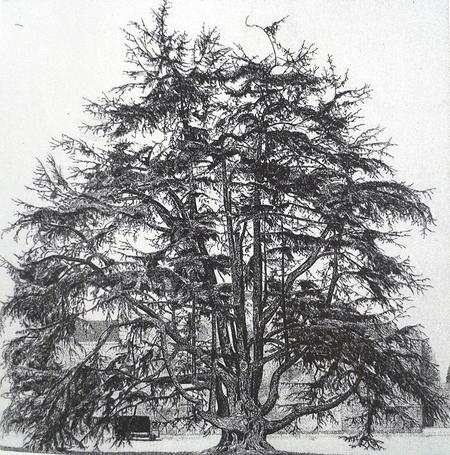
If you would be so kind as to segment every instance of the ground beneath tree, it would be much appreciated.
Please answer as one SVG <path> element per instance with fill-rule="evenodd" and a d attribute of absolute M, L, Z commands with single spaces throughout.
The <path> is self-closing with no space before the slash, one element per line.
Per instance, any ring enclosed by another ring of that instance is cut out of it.
<path fill-rule="evenodd" d="M 379 435 L 385 442 L 385 451 L 376 451 L 360 449 L 351 449 L 338 435 L 322 434 L 306 434 L 297 436 L 277 435 L 268 438 L 269 442 L 277 449 L 287 451 L 292 455 L 423 455 L 450 455 L 450 429 L 443 430 L 429 430 L 420 434 L 407 434 Z M 113 448 L 105 444 L 100 447 L 104 455 L 118 455 L 122 452 L 128 455 L 198 455 L 198 451 L 214 446 L 219 440 L 219 436 L 168 436 L 164 435 L 160 440 L 152 442 L 142 441 L 135 441 L 130 445 Z M 14 441 L 10 438 L 0 440 L 3 446 L 15 446 Z"/>

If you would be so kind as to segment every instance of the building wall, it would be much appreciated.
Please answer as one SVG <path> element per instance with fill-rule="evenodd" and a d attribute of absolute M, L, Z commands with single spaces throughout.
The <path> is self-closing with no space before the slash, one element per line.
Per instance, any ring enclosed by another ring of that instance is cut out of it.
<path fill-rule="evenodd" d="M 359 406 L 348 402 L 335 409 L 334 413 L 334 420 L 327 420 L 319 424 L 317 416 L 306 416 L 299 419 L 291 430 L 302 432 L 313 432 L 317 431 L 334 433 L 339 432 L 352 432 L 350 418 L 358 414 L 361 410 Z M 161 424 L 161 432 L 167 434 L 200 433 L 204 430 L 202 424 L 193 422 L 191 426 L 187 431 L 181 424 L 169 424 L 168 421 L 190 415 L 190 405 L 182 399 L 178 407 L 162 407 L 156 412 L 142 404 L 136 410 L 137 415 L 150 415 L 153 420 Z M 423 421 L 422 408 L 419 403 L 411 403 L 405 408 L 405 412 L 415 419 L 417 423 L 409 428 L 405 427 L 399 419 L 393 419 L 375 424 L 375 431 L 388 433 L 401 432 L 422 432 Z M 289 394 L 294 383 L 301 385 L 301 380 L 305 381 L 309 378 L 302 377 L 300 371 L 291 371 L 285 377 L 285 382 L 280 385 L 280 401 L 269 417 L 274 418 L 280 417 L 285 414 L 290 403 Z M 87 341 L 79 340 L 83 349 L 73 352 L 66 350 L 62 358 L 68 365 L 83 357 L 96 347 L 96 340 L 91 339 Z M 119 341 L 125 337 L 126 333 L 121 333 L 116 336 L 117 340 L 106 342 L 100 352 L 106 356 L 112 356 L 121 349 Z M 263 402 L 267 394 L 270 379 L 276 365 L 267 365 L 267 370 L 263 378 L 261 394 L 260 398 Z M 445 387 L 450 402 L 450 370 L 448 381 Z M 199 335 L 199 339 L 206 333 L 204 328 Z M 443 426 L 438 421 L 437 426 Z"/>

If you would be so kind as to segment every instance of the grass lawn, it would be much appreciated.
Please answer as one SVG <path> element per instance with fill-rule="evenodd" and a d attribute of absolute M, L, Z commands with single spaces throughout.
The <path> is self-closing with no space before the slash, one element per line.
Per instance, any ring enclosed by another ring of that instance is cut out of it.
<path fill-rule="evenodd" d="M 152 451 L 130 452 L 122 452 L 128 455 L 198 455 L 198 452 L 164 452 Z M 0 451 L 12 452 L 39 453 L 43 452 L 29 452 L 23 449 L 19 448 L 9 447 L 5 447 L 0 445 Z M 69 453 L 72 455 L 87 455 L 89 452 L 75 451 L 71 451 L 67 453 Z M 289 455 L 323 455 L 320 454 L 289 452 Z M 103 455 L 117 455 L 121 452 L 102 452 L 99 454 Z M 96 455 L 100 453 L 98 452 L 90 452 Z M 287 452 L 279 452 L 284 454 Z"/>
<path fill-rule="evenodd" d="M 379 451 L 350 448 L 338 435 L 326 434 L 304 434 L 296 436 L 280 435 L 275 435 L 269 438 L 269 443 L 279 450 L 290 455 L 450 455 L 450 429 L 443 429 L 442 431 L 436 430 L 415 434 L 380 434 L 379 438 L 384 441 L 385 450 Z M 101 455 L 198 455 L 201 450 L 215 446 L 218 442 L 218 436 L 170 436 L 166 435 L 158 440 L 153 442 L 143 441 L 133 441 L 131 445 L 119 446 L 113 446 L 106 444 L 100 446 Z M 20 452 L 24 455 L 28 452 L 21 448 L 17 440 L 0 440 L 0 451 L 6 451 L 11 453 Z M 84 455 L 93 454 L 98 452 L 74 450 L 69 455 Z"/>

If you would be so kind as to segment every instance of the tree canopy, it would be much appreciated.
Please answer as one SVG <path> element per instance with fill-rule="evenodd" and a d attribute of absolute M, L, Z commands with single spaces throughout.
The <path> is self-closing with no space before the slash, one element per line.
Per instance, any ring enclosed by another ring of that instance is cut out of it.
<path fill-rule="evenodd" d="M 164 3 L 155 13 L 152 27 L 137 21 L 126 34 L 129 81 L 86 106 L 93 120 L 85 129 L 98 137 L 95 141 L 64 136 L 52 145 L 70 157 L 70 170 L 61 169 L 52 156 L 36 170 L 33 186 L 42 203 L 23 203 L 10 229 L 29 242 L 16 264 L 5 263 L 15 283 L 14 293 L 2 306 L 2 316 L 19 320 L 23 328 L 4 350 L 11 402 L 4 418 L 5 426 L 25 432 L 30 446 L 41 449 L 80 444 L 108 433 L 116 415 L 143 402 L 152 409 L 188 401 L 194 418 L 222 431 L 220 452 L 271 452 L 265 436 L 293 426 L 301 416 L 316 415 L 327 420 L 343 402 L 359 402 L 360 408 L 349 442 L 367 447 L 379 446 L 373 435 L 374 425 L 388 416 L 412 424 L 403 404 L 416 400 L 424 404 L 431 419 L 444 417 L 444 398 L 429 383 L 422 369 L 436 370 L 429 356 L 422 356 L 418 327 L 400 325 L 409 292 L 421 292 L 426 285 L 406 259 L 390 254 L 405 234 L 398 226 L 413 225 L 425 233 L 434 221 L 421 191 L 395 180 L 395 172 L 388 163 L 390 142 L 380 138 L 381 130 L 365 126 L 360 107 L 370 97 L 370 87 L 351 88 L 347 75 L 339 75 L 330 57 L 322 68 L 315 64 L 315 49 L 303 43 L 295 50 L 285 48 L 276 37 L 283 20 L 255 30 L 267 39 L 269 53 L 263 57 L 248 55 L 241 46 L 224 47 L 216 30 L 203 29 L 195 39 L 167 28 L 168 7 Z M 75 346 L 75 326 L 94 312 L 102 312 L 111 323 L 92 350 L 69 367 L 61 361 L 60 351 Z M 278 410 L 281 378 L 293 371 L 305 381 L 290 394 L 290 405 Z M 116 327 L 125 329 L 127 341 L 113 358 L 104 355 L 101 348 Z"/>

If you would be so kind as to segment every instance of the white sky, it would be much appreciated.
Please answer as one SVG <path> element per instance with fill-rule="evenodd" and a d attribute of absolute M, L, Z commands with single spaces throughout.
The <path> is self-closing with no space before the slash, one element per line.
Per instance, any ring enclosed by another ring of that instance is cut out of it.
<path fill-rule="evenodd" d="M 422 322 L 429 336 L 443 376 L 450 362 L 450 178 L 448 122 L 449 102 L 448 79 L 448 17 L 446 0 L 268 0 L 264 1 L 174 0 L 170 22 L 175 29 L 187 31 L 193 36 L 203 25 L 218 26 L 225 44 L 241 43 L 252 53 L 269 52 L 268 44 L 261 32 L 245 27 L 245 18 L 250 15 L 250 22 L 266 25 L 285 16 L 289 16 L 280 33 L 283 44 L 294 48 L 304 40 L 317 46 L 321 57 L 331 54 L 339 71 L 350 70 L 350 81 L 357 85 L 367 82 L 373 87 L 373 99 L 363 108 L 368 124 L 385 126 L 387 135 L 398 145 L 392 150 L 399 179 L 412 183 L 418 188 L 436 188 L 431 205 L 437 220 L 435 232 L 424 239 L 416 232 L 407 242 L 405 251 L 420 272 L 429 277 L 434 288 L 415 298 L 410 322 Z M 49 141 L 63 133 L 78 135 L 77 128 L 83 120 L 90 120 L 82 111 L 83 97 L 94 99 L 123 80 L 125 50 L 122 29 L 131 20 L 145 19 L 150 23 L 150 10 L 158 5 L 156 1 L 98 0 L 2 0 L 0 4 L 0 171 L 0 229 L 12 219 L 15 208 L 11 198 L 27 198 L 24 186 L 30 184 L 36 157 L 44 158 L 49 151 Z M 11 258 L 16 247 L 9 237 L 0 240 L 0 254 Z M 0 298 L 12 290 L 4 272 L 0 270 Z"/>

